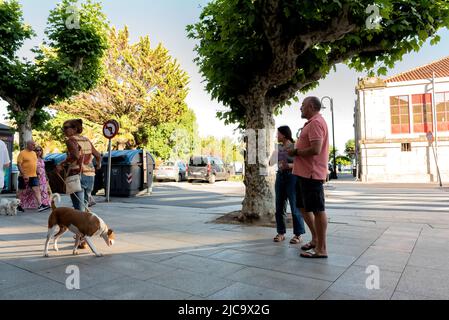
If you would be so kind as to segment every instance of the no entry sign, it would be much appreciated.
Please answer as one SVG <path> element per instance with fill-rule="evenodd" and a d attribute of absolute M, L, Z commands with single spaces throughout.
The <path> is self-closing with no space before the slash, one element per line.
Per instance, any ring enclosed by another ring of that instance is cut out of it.
<path fill-rule="evenodd" d="M 103 134 L 107 139 L 111 139 L 115 137 L 118 134 L 119 130 L 119 124 L 117 121 L 113 120 L 110 120 L 106 122 L 103 127 Z"/>

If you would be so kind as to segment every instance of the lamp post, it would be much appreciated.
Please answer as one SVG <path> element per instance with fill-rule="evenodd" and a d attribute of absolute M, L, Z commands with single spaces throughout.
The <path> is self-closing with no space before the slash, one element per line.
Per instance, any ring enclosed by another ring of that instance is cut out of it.
<path fill-rule="evenodd" d="M 326 98 L 327 99 L 330 101 L 330 107 L 332 119 L 332 127 L 333 145 L 333 149 L 334 147 L 333 154 L 333 171 L 331 174 L 330 178 L 333 179 L 338 179 L 336 168 L 336 148 L 335 141 L 334 122 L 333 102 L 333 99 L 328 96 L 326 96 L 321 99 L 321 103 L 323 106 L 323 102 Z M 321 108 L 325 109 L 325 107 L 323 107 Z"/>

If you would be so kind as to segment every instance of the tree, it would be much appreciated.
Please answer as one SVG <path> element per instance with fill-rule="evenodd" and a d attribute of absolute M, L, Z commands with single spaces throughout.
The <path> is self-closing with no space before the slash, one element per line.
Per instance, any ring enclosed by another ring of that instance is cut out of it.
<path fill-rule="evenodd" d="M 335 152 L 335 156 L 336 158 L 339 152 L 339 150 L 338 149 L 331 145 L 329 148 L 329 162 L 332 162 L 333 164 L 334 158 L 334 154 Z"/>
<path fill-rule="evenodd" d="M 373 69 L 377 62 L 385 65 L 378 69 L 378 74 L 383 74 L 407 53 L 420 48 L 427 39 L 431 38 L 433 43 L 438 41 L 437 30 L 449 24 L 449 6 L 447 0 L 413 0 L 409 1 L 397 0 L 311 0 L 213 0 L 204 9 L 197 24 L 187 26 L 188 37 L 198 41 L 196 48 L 197 56 L 195 60 L 207 82 L 206 89 L 212 97 L 227 106 L 229 110 L 216 114 L 227 123 L 238 123 L 242 129 L 265 129 L 268 133 L 260 139 L 262 145 L 266 140 L 267 150 L 273 150 L 274 114 L 280 111 L 283 106 L 297 100 L 294 95 L 299 91 L 304 93 L 316 86 L 319 80 L 325 77 L 336 64 L 343 62 L 360 71 Z M 245 218 L 258 218 L 262 215 L 274 214 L 273 176 L 259 175 L 259 167 L 265 168 L 269 151 L 257 160 L 255 164 L 245 163 L 246 174 L 245 178 L 246 192 L 241 214 Z M 382 21 L 378 22 L 374 15 L 365 13 L 373 3 L 379 8 Z"/>
<path fill-rule="evenodd" d="M 59 101 L 65 99 L 81 91 L 88 90 L 95 86 L 101 75 L 101 59 L 107 47 L 107 25 L 99 4 L 88 1 L 79 8 L 74 7 L 75 0 L 63 0 L 49 15 L 47 28 L 45 32 L 47 39 L 41 47 L 33 50 L 35 54 L 35 61 L 20 60 L 16 53 L 26 39 L 30 39 L 35 34 L 30 26 L 23 23 L 21 7 L 16 0 L 1 0 L 0 5 L 0 63 L 0 97 L 8 103 L 9 117 L 14 121 L 18 128 L 21 145 L 32 137 L 32 128 L 42 127 L 49 116 L 42 108 Z"/>
<path fill-rule="evenodd" d="M 126 136 L 131 144 L 135 146 L 145 146 L 152 137 L 144 134 L 145 128 L 151 126 L 155 127 L 161 124 L 177 122 L 187 109 L 185 101 L 187 94 L 188 76 L 180 67 L 177 61 L 170 56 L 167 50 L 160 43 L 154 50 L 150 45 L 150 40 L 148 36 L 143 37 L 135 44 L 129 44 L 129 32 L 127 27 L 117 32 L 113 27 L 109 34 L 109 48 L 103 60 L 106 71 L 105 76 L 97 87 L 88 92 L 82 93 L 66 101 L 52 106 L 52 108 L 84 118 L 97 123 L 103 123 L 111 118 L 116 120 L 120 123 L 121 127 L 131 129 L 122 137 L 121 144 L 126 144 Z"/>
<path fill-rule="evenodd" d="M 140 139 L 147 140 L 146 148 L 151 151 L 157 157 L 163 159 L 177 159 L 188 160 L 189 157 L 198 151 L 200 141 L 198 131 L 198 126 L 195 114 L 192 110 L 188 109 L 176 122 L 163 123 L 157 126 L 146 126 L 140 134 L 147 136 Z"/>
<path fill-rule="evenodd" d="M 349 139 L 345 145 L 345 154 L 346 154 L 348 158 L 353 159 L 355 155 L 355 141 L 354 139 Z"/>

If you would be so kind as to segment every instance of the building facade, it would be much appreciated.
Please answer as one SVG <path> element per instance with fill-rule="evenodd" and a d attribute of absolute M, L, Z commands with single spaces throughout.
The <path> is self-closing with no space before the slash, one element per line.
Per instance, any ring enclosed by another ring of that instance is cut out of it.
<path fill-rule="evenodd" d="M 357 170 L 359 179 L 366 182 L 436 182 L 440 181 L 449 183 L 449 56 L 442 59 L 386 79 L 374 78 L 359 79 L 356 89 L 357 98 L 355 112 L 355 126 L 357 161 Z M 431 144 L 428 139 L 431 138 L 429 132 L 435 141 Z"/>

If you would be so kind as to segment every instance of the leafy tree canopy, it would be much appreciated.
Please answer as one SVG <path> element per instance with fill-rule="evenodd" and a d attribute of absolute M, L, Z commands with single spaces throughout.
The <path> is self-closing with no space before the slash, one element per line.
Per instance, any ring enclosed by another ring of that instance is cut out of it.
<path fill-rule="evenodd" d="M 49 116 L 42 108 L 59 101 L 65 99 L 81 91 L 90 89 L 94 86 L 101 75 L 101 58 L 107 46 L 107 26 L 106 19 L 99 4 L 88 0 L 79 8 L 75 8 L 75 0 L 63 0 L 50 13 L 45 33 L 47 37 L 42 46 L 33 50 L 35 57 L 34 62 L 19 58 L 16 53 L 25 41 L 35 35 L 30 26 L 23 22 L 21 7 L 17 0 L 0 0 L 0 97 L 7 102 L 10 118 L 19 126 L 22 140 L 26 130 L 30 135 L 32 127 L 40 127 Z M 78 20 L 78 24 L 74 25 L 72 20 Z"/>
<path fill-rule="evenodd" d="M 305 92 L 315 87 L 320 79 L 324 78 L 336 64 L 344 62 L 358 71 L 372 70 L 378 62 L 383 65 L 377 69 L 378 74 L 383 74 L 407 53 L 418 50 L 429 37 L 434 44 L 440 40 L 436 34 L 439 29 L 449 25 L 449 1 L 444 0 L 251 0 L 213 0 L 205 7 L 197 24 L 187 26 L 188 36 L 199 41 L 196 50 L 198 55 L 195 60 L 199 66 L 202 74 L 207 81 L 206 89 L 213 97 L 228 107 L 229 111 L 217 113 L 227 123 L 238 123 L 243 127 L 248 106 L 247 99 L 261 94 L 269 113 L 278 112 L 283 105 L 288 104 L 298 91 Z M 381 19 L 378 28 L 367 28 L 368 22 L 372 22 L 372 13 L 366 11 L 374 3 L 378 9 Z"/>
<path fill-rule="evenodd" d="M 161 44 L 151 49 L 149 36 L 142 37 L 136 44 L 129 44 L 129 32 L 127 26 L 122 30 L 117 31 L 113 28 L 109 35 L 109 48 L 103 60 L 106 71 L 105 75 L 98 86 L 90 91 L 82 93 L 70 99 L 52 106 L 52 108 L 84 118 L 97 123 L 103 123 L 112 118 L 118 120 L 123 128 L 128 128 L 128 140 L 132 140 L 134 146 L 145 146 L 148 142 L 148 137 L 145 133 L 147 127 L 156 126 L 165 123 L 177 122 L 187 110 L 185 99 L 187 95 L 188 76 L 180 67 L 179 63 L 169 55 L 168 51 Z"/>

